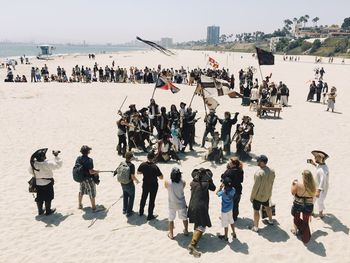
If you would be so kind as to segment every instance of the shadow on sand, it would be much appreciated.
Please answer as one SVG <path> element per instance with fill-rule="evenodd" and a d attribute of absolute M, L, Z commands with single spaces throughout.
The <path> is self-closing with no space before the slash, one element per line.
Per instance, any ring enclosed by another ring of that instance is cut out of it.
<path fill-rule="evenodd" d="M 316 240 L 317 238 L 328 235 L 328 233 L 320 230 L 315 231 L 317 232 L 312 233 L 312 235 L 310 241 L 304 246 L 311 252 L 322 257 L 326 257 L 326 249 L 323 244 L 324 243 L 318 242 Z"/>
<path fill-rule="evenodd" d="M 335 232 L 342 232 L 346 234 L 347 235 L 349 235 L 349 227 L 348 227 L 341 222 L 335 215 L 331 214 L 326 214 L 322 219 L 322 221 L 328 225 L 330 226 L 325 228 L 327 228 L 330 229 Z"/>
<path fill-rule="evenodd" d="M 49 227 L 58 226 L 65 220 L 70 216 L 74 214 L 70 213 L 72 214 L 63 215 L 60 213 L 55 213 L 48 216 L 44 215 L 37 216 L 34 218 L 38 221 L 40 221 L 46 224 L 46 227 Z"/>

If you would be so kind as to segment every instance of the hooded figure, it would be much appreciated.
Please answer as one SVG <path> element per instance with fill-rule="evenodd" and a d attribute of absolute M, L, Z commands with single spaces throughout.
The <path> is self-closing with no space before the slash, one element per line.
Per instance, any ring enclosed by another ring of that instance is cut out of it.
<path fill-rule="evenodd" d="M 37 196 L 35 200 L 37 204 L 38 214 L 41 215 L 44 213 L 43 205 L 45 201 L 45 211 L 47 216 L 55 212 L 56 209 L 51 209 L 51 202 L 54 198 L 54 189 L 53 187 L 54 183 L 53 174 L 53 170 L 58 169 L 62 166 L 62 160 L 58 157 L 59 151 L 53 151 L 53 155 L 55 156 L 55 159 L 51 161 L 47 160 L 46 157 L 47 148 L 42 148 L 33 153 L 30 159 L 30 164 L 29 173 L 36 178 L 37 192 Z"/>
<path fill-rule="evenodd" d="M 193 180 L 190 184 L 191 190 L 191 197 L 188 209 L 188 214 L 189 222 L 194 224 L 194 230 L 191 242 L 187 249 L 195 256 L 200 256 L 200 253 L 196 249 L 198 242 L 205 231 L 206 227 L 211 227 L 211 221 L 209 215 L 209 190 L 214 191 L 216 188 L 212 180 L 212 172 L 208 169 L 201 168 L 193 170 L 192 175 Z"/>

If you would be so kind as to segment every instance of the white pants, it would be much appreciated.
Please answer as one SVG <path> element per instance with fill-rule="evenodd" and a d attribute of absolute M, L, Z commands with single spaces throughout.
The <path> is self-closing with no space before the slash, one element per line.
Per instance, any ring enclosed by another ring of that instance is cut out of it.
<path fill-rule="evenodd" d="M 270 102 L 274 104 L 276 104 L 276 102 L 277 96 L 271 96 L 270 98 Z"/>
<path fill-rule="evenodd" d="M 288 97 L 284 95 L 280 97 L 282 98 L 281 99 L 280 104 L 286 106 L 288 106 L 287 98 Z"/>
<path fill-rule="evenodd" d="M 324 202 L 327 195 L 327 192 L 323 191 L 321 191 L 320 194 L 321 195 L 317 198 L 316 199 L 317 207 L 318 205 L 318 210 L 319 212 L 324 210 L 325 208 Z"/>

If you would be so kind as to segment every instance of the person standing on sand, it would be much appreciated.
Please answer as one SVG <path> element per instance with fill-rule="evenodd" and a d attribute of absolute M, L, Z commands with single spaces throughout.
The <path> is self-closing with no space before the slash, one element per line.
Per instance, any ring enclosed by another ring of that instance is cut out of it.
<path fill-rule="evenodd" d="M 80 151 L 82 155 L 77 158 L 76 163 L 80 163 L 83 167 L 85 174 L 83 181 L 80 184 L 80 189 L 78 197 L 78 208 L 81 209 L 83 208 L 82 199 L 83 201 L 83 195 L 89 195 L 91 204 L 92 211 L 96 213 L 96 205 L 95 201 L 96 195 L 96 185 L 99 181 L 98 177 L 99 173 L 99 171 L 98 170 L 94 170 L 93 159 L 87 156 L 89 155 L 92 148 L 86 145 L 83 145 Z"/>
<path fill-rule="evenodd" d="M 293 220 L 294 226 L 291 232 L 295 235 L 302 235 L 302 240 L 305 244 L 310 240 L 311 234 L 309 225 L 310 217 L 312 213 L 314 205 L 314 198 L 316 191 L 316 184 L 313 177 L 312 173 L 308 170 L 304 170 L 302 174 L 302 181 L 299 182 L 296 178 L 292 183 L 291 192 L 294 197 L 291 213 L 294 218 Z M 300 217 L 302 213 L 302 219 Z"/>
<path fill-rule="evenodd" d="M 191 189 L 191 197 L 188 209 L 188 214 L 189 222 L 194 224 L 194 230 L 191 241 L 190 245 L 188 247 L 189 252 L 196 257 L 200 257 L 201 254 L 195 249 L 198 243 L 206 229 L 206 227 L 211 227 L 211 221 L 209 215 L 209 190 L 214 192 L 216 188 L 213 182 L 212 178 L 213 174 L 210 170 L 202 168 L 193 170 L 192 175 L 193 180 L 190 185 Z"/>
<path fill-rule="evenodd" d="M 45 203 L 45 209 L 46 215 L 53 214 L 57 209 L 51 209 L 51 203 L 54 198 L 54 187 L 53 170 L 59 169 L 62 165 L 62 160 L 58 157 L 59 151 L 54 151 L 52 152 L 55 157 L 54 161 L 48 161 L 46 158 L 46 153 L 48 149 L 46 148 L 37 150 L 31 157 L 30 160 L 30 166 L 29 170 L 30 174 L 36 178 L 37 194 L 35 200 L 37 204 L 38 211 L 38 215 L 44 214 L 43 204 Z"/>
<path fill-rule="evenodd" d="M 143 175 L 142 196 L 141 196 L 139 212 L 139 216 L 143 216 L 144 212 L 144 208 L 149 194 L 150 195 L 149 199 L 147 220 L 149 221 L 154 219 L 157 217 L 153 213 L 155 205 L 155 201 L 158 189 L 158 178 L 163 180 L 163 176 L 158 166 L 154 163 L 155 155 L 152 150 L 147 156 L 147 161 L 140 164 L 138 168 L 137 173 Z"/>
<path fill-rule="evenodd" d="M 333 113 L 334 111 L 334 109 L 336 97 L 337 96 L 336 92 L 336 88 L 332 86 L 330 94 L 329 92 L 328 94 L 327 107 L 327 111 L 329 111 L 329 109 L 331 109 Z"/>
<path fill-rule="evenodd" d="M 325 208 L 324 202 L 326 198 L 328 192 L 329 186 L 329 171 L 328 167 L 325 162 L 325 161 L 329 156 L 325 153 L 323 151 L 315 150 L 311 152 L 314 156 L 314 160 L 310 159 L 309 158 L 308 163 L 310 163 L 316 167 L 316 179 L 315 177 L 316 185 L 316 203 L 318 206 L 319 214 L 317 215 L 321 218 L 325 217 L 323 212 Z"/>
<path fill-rule="evenodd" d="M 174 222 L 177 212 L 179 217 L 183 222 L 184 228 L 183 232 L 185 236 L 188 236 L 188 228 L 187 211 L 187 207 L 184 193 L 184 189 L 186 185 L 185 181 L 183 181 L 181 177 L 182 173 L 178 168 L 174 167 L 171 172 L 170 176 L 171 180 L 165 180 L 165 187 L 168 191 L 168 199 L 169 215 L 168 219 L 169 223 L 169 229 L 168 236 L 170 239 L 174 239 L 174 232 L 173 234 L 174 226 Z"/>
<path fill-rule="evenodd" d="M 259 213 L 261 206 L 264 206 L 269 219 L 268 222 L 269 225 L 273 225 L 272 216 L 272 210 L 270 206 L 270 201 L 272 194 L 272 190 L 275 177 L 275 172 L 267 166 L 268 158 L 264 155 L 260 155 L 257 159 L 258 167 L 259 165 L 259 170 L 255 172 L 254 179 L 254 183 L 251 194 L 250 201 L 252 202 L 254 211 L 254 224 L 252 228 L 253 232 L 258 232 L 259 228 L 258 227 L 260 217 Z"/>
<path fill-rule="evenodd" d="M 239 213 L 239 205 L 241 197 L 242 191 L 242 185 L 244 178 L 244 173 L 242 164 L 237 157 L 231 157 L 227 165 L 227 169 L 221 176 L 221 181 L 223 182 L 226 178 L 230 178 L 232 185 L 233 188 L 235 188 L 235 194 L 233 198 L 233 217 L 234 221 L 237 221 Z"/>
<path fill-rule="evenodd" d="M 228 239 L 228 227 L 230 224 L 232 231 L 232 238 L 235 239 L 236 237 L 234 222 L 232 214 L 233 206 L 233 199 L 236 191 L 232 186 L 232 182 L 230 178 L 229 177 L 225 177 L 222 184 L 221 185 L 217 192 L 217 195 L 222 198 L 220 199 L 222 200 L 221 205 L 221 222 L 222 226 L 224 229 L 224 235 L 218 235 L 219 239 L 225 240 L 227 243 Z"/>

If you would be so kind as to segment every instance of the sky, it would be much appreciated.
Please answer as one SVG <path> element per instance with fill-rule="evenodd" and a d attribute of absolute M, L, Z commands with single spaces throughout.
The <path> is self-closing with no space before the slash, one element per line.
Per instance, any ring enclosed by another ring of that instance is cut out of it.
<path fill-rule="evenodd" d="M 214 25 L 220 26 L 220 34 L 236 34 L 244 32 L 262 31 L 268 33 L 283 26 L 283 20 L 308 14 L 311 20 L 316 16 L 320 18 L 319 25 L 341 24 L 345 17 L 350 17 L 350 0 L 335 0 L 331 1 L 319 0 L 222 0 L 177 0 L 171 1 L 161 0 L 93 0 L 0 0 L 0 41 L 63 43 L 81 43 L 85 40 L 89 44 L 124 43 L 134 40 L 136 36 L 151 40 L 158 40 L 162 37 L 171 37 L 176 42 L 205 39 L 207 26 Z"/>

